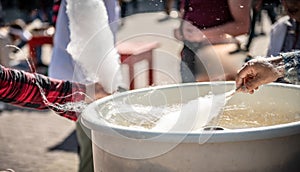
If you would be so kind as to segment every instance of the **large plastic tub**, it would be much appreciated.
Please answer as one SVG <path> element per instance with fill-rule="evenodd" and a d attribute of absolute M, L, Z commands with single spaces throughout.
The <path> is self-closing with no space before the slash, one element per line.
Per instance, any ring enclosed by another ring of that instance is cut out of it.
<path fill-rule="evenodd" d="M 234 88 L 234 82 L 218 82 L 216 83 L 201 83 L 183 84 L 141 89 L 110 96 L 96 101 L 89 105 L 83 113 L 81 121 L 87 128 L 91 129 L 91 134 L 93 145 L 94 164 L 96 172 L 118 172 L 122 171 L 139 172 L 146 172 L 150 171 L 157 172 L 184 172 L 200 171 L 211 172 L 245 172 L 262 171 L 260 172 L 275 171 L 300 171 L 300 121 L 263 127 L 238 129 L 229 129 L 214 131 L 184 132 L 157 132 L 136 128 L 132 128 L 108 124 L 99 117 L 99 108 L 109 101 L 116 101 L 121 100 L 130 103 L 142 103 L 147 105 L 156 106 L 168 103 L 181 103 L 205 95 L 210 91 L 218 92 L 222 92 L 230 90 Z M 264 110 L 277 111 L 300 114 L 300 87 L 295 85 L 275 84 L 270 84 L 262 87 L 253 95 L 244 94 L 240 93 L 233 96 L 228 104 L 250 104 L 254 108 L 263 108 Z"/>

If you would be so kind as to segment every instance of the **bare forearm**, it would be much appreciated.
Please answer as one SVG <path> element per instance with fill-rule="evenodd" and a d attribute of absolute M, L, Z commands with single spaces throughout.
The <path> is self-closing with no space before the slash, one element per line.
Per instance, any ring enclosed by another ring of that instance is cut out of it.
<path fill-rule="evenodd" d="M 85 92 L 85 86 L 77 83 L 72 83 L 67 81 L 57 80 L 38 74 L 34 74 L 14 69 L 6 68 L 0 65 L 0 100 L 11 104 L 23 107 L 37 109 L 46 109 L 50 108 L 54 110 L 60 115 L 73 120 L 77 119 L 76 113 L 69 111 L 63 111 L 51 105 L 59 105 L 67 103 L 67 102 L 82 101 L 84 100 L 84 95 L 80 94 L 72 95 L 74 91 L 75 92 Z"/>
<path fill-rule="evenodd" d="M 242 21 L 240 22 L 232 22 L 222 25 L 206 29 L 201 30 L 202 32 L 208 39 L 213 38 L 222 38 L 227 34 L 232 36 L 236 36 L 240 35 L 245 34 L 248 32 L 249 24 Z"/>
<path fill-rule="evenodd" d="M 257 58 L 249 61 L 239 70 L 236 79 L 236 84 L 238 89 L 244 86 L 244 91 L 251 93 L 261 85 L 269 83 L 274 81 L 282 77 L 287 81 L 294 84 L 299 84 L 300 78 L 300 51 L 295 51 L 297 52 L 281 53 L 279 56 L 267 58 Z"/>

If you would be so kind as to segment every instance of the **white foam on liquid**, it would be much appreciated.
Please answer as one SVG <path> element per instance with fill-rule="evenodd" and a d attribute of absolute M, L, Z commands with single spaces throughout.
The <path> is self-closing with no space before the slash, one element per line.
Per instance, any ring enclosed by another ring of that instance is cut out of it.
<path fill-rule="evenodd" d="M 209 123 L 212 119 L 216 117 L 220 114 L 228 99 L 225 97 L 226 93 L 225 94 L 209 95 L 195 99 L 190 101 L 185 104 L 183 104 L 181 109 L 177 111 L 171 112 L 165 115 L 159 120 L 157 122 L 155 126 L 150 130 L 159 131 L 167 131 L 180 132 L 193 131 L 201 129 Z"/>

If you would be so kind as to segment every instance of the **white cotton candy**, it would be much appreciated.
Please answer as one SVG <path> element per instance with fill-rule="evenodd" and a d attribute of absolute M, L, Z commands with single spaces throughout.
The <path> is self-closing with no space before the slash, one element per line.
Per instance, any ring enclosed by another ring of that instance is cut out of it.
<path fill-rule="evenodd" d="M 114 38 L 109 26 L 106 9 L 102 0 L 67 0 L 67 13 L 70 21 L 69 25 L 70 29 L 70 38 L 71 40 L 67 48 L 67 50 L 83 72 L 87 80 L 100 82 L 106 91 L 110 93 L 115 92 L 122 82 L 119 55 L 114 46 Z"/>
<path fill-rule="evenodd" d="M 200 97 L 194 100 L 192 100 L 185 104 L 183 104 L 181 110 L 169 113 L 164 116 L 157 122 L 155 127 L 152 128 L 152 130 L 157 131 L 181 132 L 194 131 L 202 128 L 210 122 L 213 118 L 218 116 L 221 112 L 226 102 L 225 94 L 220 94 L 218 95 L 209 95 L 204 97 Z"/>

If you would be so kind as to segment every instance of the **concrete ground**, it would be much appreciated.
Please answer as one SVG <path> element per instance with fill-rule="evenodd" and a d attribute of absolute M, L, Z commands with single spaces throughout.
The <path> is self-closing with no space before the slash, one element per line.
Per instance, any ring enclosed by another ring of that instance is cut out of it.
<path fill-rule="evenodd" d="M 76 144 L 74 147 L 74 143 L 68 143 L 67 137 L 74 131 L 74 122 L 55 115 L 52 111 L 41 112 L 16 110 L 9 112 L 2 112 L 0 116 L 0 171 L 4 169 L 10 168 L 18 172 L 31 172 L 35 171 L 46 172 L 60 171 L 64 172 L 71 171 L 76 171 L 78 162 L 78 158 L 76 152 Z M 65 149 L 63 144 L 65 144 Z"/>
<path fill-rule="evenodd" d="M 4 111 L 0 113 L 0 170 L 10 168 L 18 172 L 51 172 L 55 171 L 60 172 L 70 172 L 77 171 L 79 162 L 76 151 L 77 152 L 74 133 L 75 123 L 69 120 L 63 118 L 50 111 L 43 111 L 43 112 L 20 110 Z M 164 17 L 164 12 L 149 13 L 133 15 L 125 19 L 123 27 L 118 31 L 118 41 L 132 39 L 152 41 L 159 41 L 162 45 L 154 52 L 155 68 L 164 70 L 155 74 L 155 84 L 164 84 L 180 82 L 178 60 L 177 59 L 181 44 L 172 38 L 174 28 L 178 27 L 178 21 L 175 19 L 170 19 L 162 22 L 158 20 Z M 254 41 L 250 52 L 254 55 L 265 55 L 268 42 L 269 21 L 267 21 L 264 28 L 267 34 L 266 36 L 257 37 Z M 247 53 L 240 53 L 237 58 L 241 64 Z M 44 53 L 44 58 L 48 61 L 52 51 L 48 49 L 48 53 Z M 241 36 L 239 39 L 244 43 L 246 39 L 246 36 Z M 150 35 L 146 33 L 155 33 Z"/>

